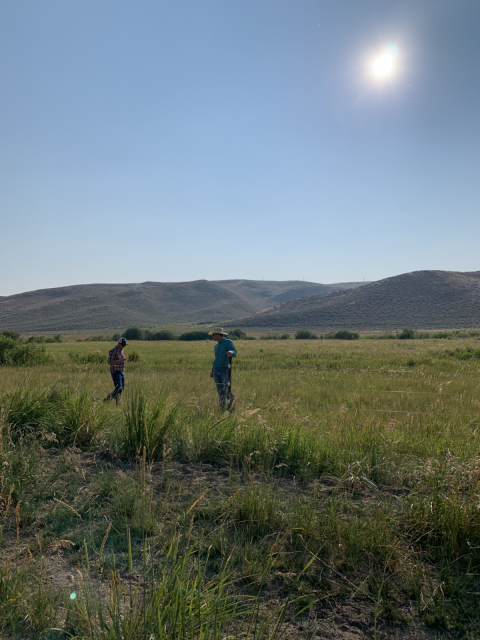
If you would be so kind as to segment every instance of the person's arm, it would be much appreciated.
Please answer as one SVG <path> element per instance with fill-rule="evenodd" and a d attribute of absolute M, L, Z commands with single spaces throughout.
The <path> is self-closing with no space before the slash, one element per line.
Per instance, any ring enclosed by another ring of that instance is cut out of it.
<path fill-rule="evenodd" d="M 230 340 L 229 339 L 228 349 L 227 354 L 226 352 L 227 357 L 236 357 L 237 352 L 236 351 L 234 345 L 234 343 Z"/>
<path fill-rule="evenodd" d="M 108 365 L 110 366 L 114 366 L 122 364 L 125 360 L 126 359 L 122 352 L 122 356 L 124 356 L 117 359 L 114 359 L 111 353 L 109 353 L 108 361 Z"/>

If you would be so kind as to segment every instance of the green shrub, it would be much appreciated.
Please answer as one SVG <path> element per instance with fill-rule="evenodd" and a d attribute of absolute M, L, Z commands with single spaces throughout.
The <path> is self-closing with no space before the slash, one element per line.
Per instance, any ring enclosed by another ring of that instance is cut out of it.
<path fill-rule="evenodd" d="M 357 340 L 359 339 L 359 335 L 358 333 L 347 330 L 342 330 L 333 334 L 332 338 L 334 339 L 345 340 Z"/>
<path fill-rule="evenodd" d="M 153 333 L 152 332 L 152 337 L 147 339 L 163 341 L 164 340 L 175 340 L 176 338 L 175 334 L 173 332 L 166 330 L 160 330 L 160 331 Z"/>
<path fill-rule="evenodd" d="M 263 335 L 259 338 L 261 339 L 266 340 L 282 340 L 289 339 L 290 335 L 286 333 L 282 334 L 269 334 Z"/>
<path fill-rule="evenodd" d="M 12 338 L 0 336 L 0 365 L 9 365 L 18 366 L 42 364 L 50 360 L 45 352 L 45 348 L 31 343 L 24 344 L 18 340 Z"/>
<path fill-rule="evenodd" d="M 415 337 L 415 330 L 411 328 L 404 328 L 400 334 L 398 335 L 398 339 L 414 339 Z"/>
<path fill-rule="evenodd" d="M 46 341 L 46 340 L 45 336 L 32 336 L 27 339 L 27 343 L 45 343 Z"/>
<path fill-rule="evenodd" d="M 197 341 L 206 340 L 210 338 L 208 332 L 200 331 L 191 331 L 181 334 L 178 338 L 178 340 L 189 341 Z"/>
<path fill-rule="evenodd" d="M 237 328 L 230 331 L 229 330 L 229 335 L 228 337 L 232 339 L 248 339 L 246 332 L 241 329 Z"/>
<path fill-rule="evenodd" d="M 471 347 L 467 347 L 464 349 L 457 348 L 455 351 L 451 351 L 447 352 L 449 356 L 453 357 L 459 360 L 468 360 L 476 358 L 480 358 L 480 349 L 474 349 Z"/>
<path fill-rule="evenodd" d="M 318 336 L 311 331 L 309 330 L 298 330 L 295 335 L 295 339 L 318 339 Z"/>
<path fill-rule="evenodd" d="M 20 335 L 18 332 L 10 330 L 4 330 L 4 331 L 0 333 L 0 337 L 4 337 L 13 339 L 14 340 L 20 340 Z"/>
<path fill-rule="evenodd" d="M 144 340 L 145 338 L 145 330 L 140 328 L 134 327 L 133 327 L 126 329 L 126 330 L 123 335 L 127 340 Z"/>
<path fill-rule="evenodd" d="M 137 362 L 141 359 L 139 354 L 137 353 L 139 352 L 132 351 L 128 353 L 127 360 L 129 362 Z"/>

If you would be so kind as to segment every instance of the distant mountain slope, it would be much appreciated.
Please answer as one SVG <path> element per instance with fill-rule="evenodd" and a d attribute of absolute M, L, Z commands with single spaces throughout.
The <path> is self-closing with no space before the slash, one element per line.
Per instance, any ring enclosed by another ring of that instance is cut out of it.
<path fill-rule="evenodd" d="M 365 330 L 369 329 L 438 328 L 480 327 L 480 272 L 417 271 L 385 279 L 356 288 L 323 295 L 315 295 L 286 302 L 276 307 L 236 321 L 235 326 L 264 328 L 301 328 Z"/>
<path fill-rule="evenodd" d="M 248 315 L 275 304 L 279 297 L 303 295 L 305 291 L 316 293 L 355 284 L 324 285 L 299 281 L 260 281 L 238 280 L 212 281 L 201 280 L 192 282 L 174 283 L 147 282 L 140 284 L 91 284 L 41 290 L 0 298 L 0 329 L 12 329 L 22 332 L 56 332 L 97 331 L 129 326 L 156 327 L 169 323 L 188 322 L 213 322 Z"/>

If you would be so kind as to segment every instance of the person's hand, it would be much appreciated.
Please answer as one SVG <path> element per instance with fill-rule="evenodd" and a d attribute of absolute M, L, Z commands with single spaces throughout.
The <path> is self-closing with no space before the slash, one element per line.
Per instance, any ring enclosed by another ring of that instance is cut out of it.
<path fill-rule="evenodd" d="M 226 354 L 228 358 L 233 357 L 233 352 L 231 351 L 228 351 Z"/>
<path fill-rule="evenodd" d="M 210 371 L 210 377 L 213 378 L 213 371 Z"/>

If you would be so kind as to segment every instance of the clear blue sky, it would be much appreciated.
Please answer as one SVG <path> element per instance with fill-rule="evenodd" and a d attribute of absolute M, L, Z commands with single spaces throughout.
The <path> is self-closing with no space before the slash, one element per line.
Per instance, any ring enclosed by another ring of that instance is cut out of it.
<path fill-rule="evenodd" d="M 325 283 L 377 279 L 419 269 L 479 270 L 480 197 L 480 1 L 471 0 L 0 0 L 0 295 L 73 284 L 99 282 L 181 281 L 199 279 L 302 279 Z M 372 55 L 395 43 L 397 72 L 381 83 L 372 77 L 368 66 Z"/>

